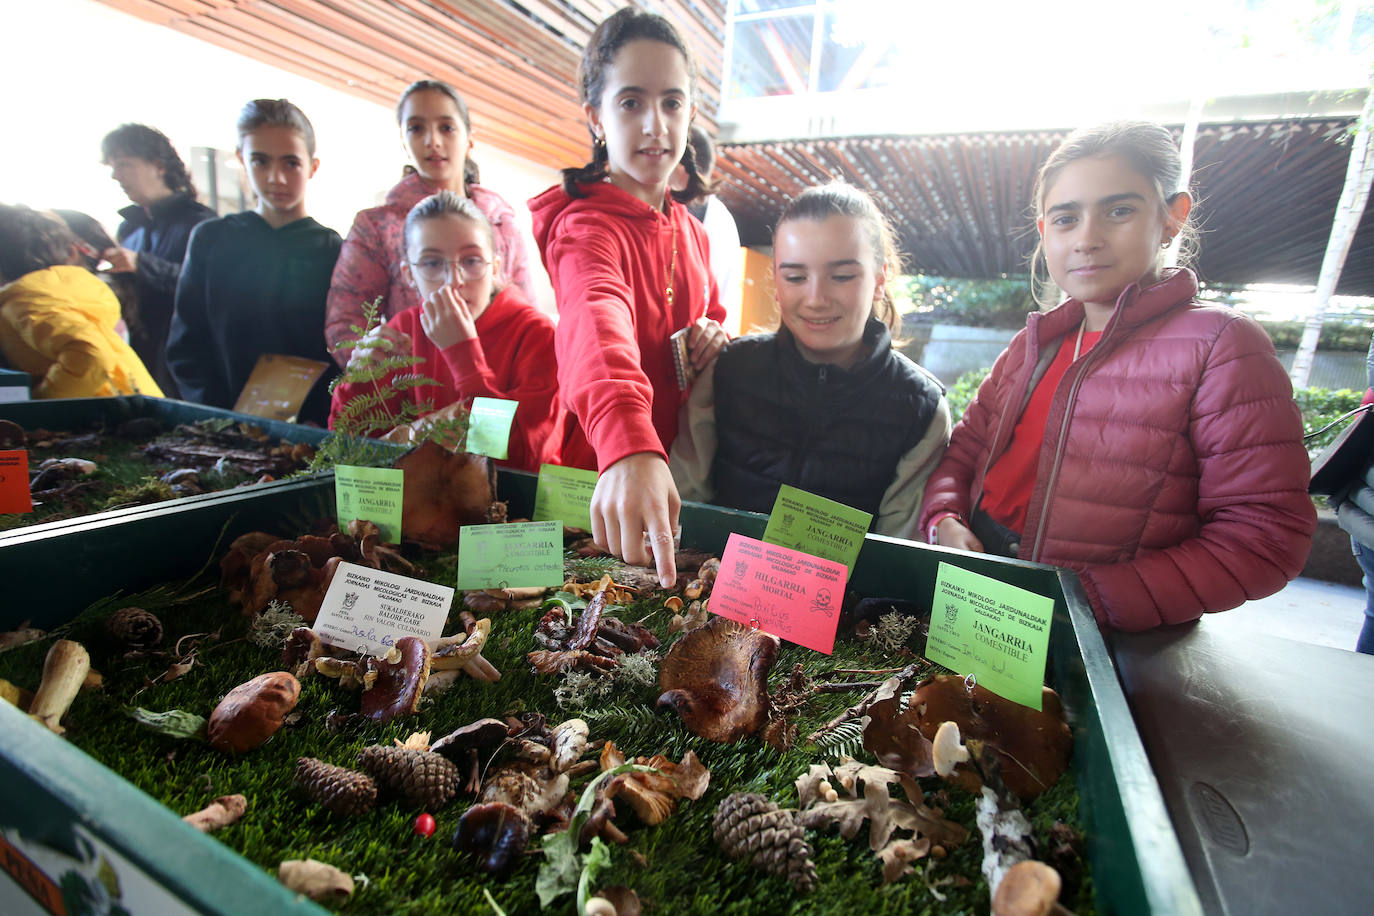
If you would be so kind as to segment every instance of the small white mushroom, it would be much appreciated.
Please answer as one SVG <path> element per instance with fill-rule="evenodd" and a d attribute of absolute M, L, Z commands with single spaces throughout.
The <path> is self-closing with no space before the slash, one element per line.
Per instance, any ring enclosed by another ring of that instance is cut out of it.
<path fill-rule="evenodd" d="M 585 751 L 589 736 L 589 725 L 579 717 L 565 721 L 553 729 L 551 743 L 553 755 L 552 766 L 555 772 L 564 772 L 575 763 Z"/>
<path fill-rule="evenodd" d="M 933 741 L 933 764 L 937 774 L 943 777 L 948 777 L 953 773 L 957 764 L 970 761 L 970 755 L 967 749 L 961 742 L 961 736 L 958 724 L 952 721 L 944 721 L 938 728 Z"/>
<path fill-rule="evenodd" d="M 90 658 L 86 650 L 80 643 L 63 639 L 55 642 L 46 655 L 41 683 L 29 707 L 29 714 L 54 732 L 60 735 L 65 731 L 60 723 L 84 683 L 90 668 Z"/>

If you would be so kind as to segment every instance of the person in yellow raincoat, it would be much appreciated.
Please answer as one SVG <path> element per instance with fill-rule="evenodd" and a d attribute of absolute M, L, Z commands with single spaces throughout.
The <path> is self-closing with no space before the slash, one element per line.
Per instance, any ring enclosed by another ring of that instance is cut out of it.
<path fill-rule="evenodd" d="M 59 217 L 20 206 L 0 205 L 0 316 L 0 352 L 9 366 L 34 376 L 33 398 L 65 398 L 141 394 L 162 397 L 162 392 L 130 345 L 115 331 L 120 317 L 119 302 L 106 284 L 79 263 L 80 243 Z"/>

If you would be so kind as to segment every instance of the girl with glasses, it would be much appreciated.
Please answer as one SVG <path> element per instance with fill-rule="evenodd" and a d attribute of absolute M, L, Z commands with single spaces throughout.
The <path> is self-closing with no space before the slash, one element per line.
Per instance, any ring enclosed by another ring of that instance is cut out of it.
<path fill-rule="evenodd" d="M 437 410 L 481 396 L 519 402 L 510 434 L 508 466 L 537 472 L 557 413 L 557 372 L 554 357 L 554 326 L 551 319 L 531 304 L 517 285 L 500 286 L 501 264 L 490 223 L 474 202 L 447 190 L 423 199 L 409 212 L 404 225 L 404 257 L 400 270 L 421 303 L 395 315 L 351 352 L 349 367 L 361 366 L 381 349 L 398 348 L 423 358 L 425 363 L 399 371 L 418 373 L 440 383 L 396 390 L 390 384 L 395 374 L 377 382 L 340 383 L 334 391 L 329 425 L 334 426 L 345 405 L 356 396 L 392 389 L 382 409 L 396 416 L 403 398 Z"/>

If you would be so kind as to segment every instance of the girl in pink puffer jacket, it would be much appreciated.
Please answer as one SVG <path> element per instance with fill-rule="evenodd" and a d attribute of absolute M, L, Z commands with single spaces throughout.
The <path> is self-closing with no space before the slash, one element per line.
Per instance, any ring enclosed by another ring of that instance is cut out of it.
<path fill-rule="evenodd" d="M 1045 313 L 1035 313 L 1002 354 L 953 433 L 947 453 L 928 481 L 920 518 L 931 542 L 1076 569 L 1099 624 L 1127 631 L 1183 622 L 1275 592 L 1302 570 L 1317 520 L 1306 488 L 1310 469 L 1290 384 L 1263 329 L 1231 308 L 1200 303 L 1192 271 L 1162 267 L 1164 253 L 1190 232 L 1191 196 L 1182 187 L 1180 158 L 1167 129 L 1143 122 L 1121 122 L 1076 132 L 1051 156 L 1040 172 L 1035 195 L 1040 240 L 1034 267 L 1042 258 L 1065 301 Z"/>

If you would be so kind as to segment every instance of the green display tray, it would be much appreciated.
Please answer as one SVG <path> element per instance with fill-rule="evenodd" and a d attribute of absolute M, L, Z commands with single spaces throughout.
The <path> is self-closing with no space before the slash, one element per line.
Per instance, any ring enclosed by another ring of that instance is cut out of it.
<path fill-rule="evenodd" d="M 930 602 L 939 562 L 946 562 L 1052 598 L 1055 606 L 1047 678 L 1059 691 L 1075 736 L 1073 762 L 1099 914 L 1190 916 L 1202 913 L 1199 899 L 1106 648 L 1075 574 L 1046 566 L 967 553 L 869 535 L 855 565 L 850 587 L 861 594 Z M 209 913 L 324 912 L 287 894 L 267 871 L 185 825 L 161 804 L 4 703 L 0 705 L 0 830 L 16 831 L 28 841 L 64 849 L 72 845 L 73 824 L 79 824 L 190 909 Z M 0 544 L 0 581 L 6 582 L 6 597 L 0 609 L 0 629 L 11 629 L 24 618 L 45 629 L 70 619 L 92 602 L 117 590 L 135 591 L 192 575 L 231 538 L 252 529 L 281 530 L 283 519 L 333 512 L 333 481 L 316 479 L 294 481 L 145 508 L 142 512 L 88 518 L 77 524 L 22 531 Z M 732 531 L 761 538 L 766 517 L 688 503 L 681 514 L 684 544 L 719 554 Z M 528 516 L 533 505 L 536 477 L 504 470 L 499 477 L 501 498 L 510 501 L 511 517 Z"/>
<path fill-rule="evenodd" d="M 102 423 L 109 428 L 138 417 L 153 417 L 171 425 L 192 423 L 207 419 L 225 418 L 251 423 L 280 441 L 318 446 L 331 432 L 325 429 L 282 422 L 177 400 L 136 395 L 106 398 L 54 399 L 0 403 L 0 418 L 18 423 L 27 430 L 42 428 L 59 431 L 81 430 Z M 0 531 L 0 544 L 22 532 L 45 533 L 59 528 L 101 519 L 121 519 L 145 511 L 149 506 L 137 506 Z M 157 503 L 159 507 L 225 497 L 227 490 Z M 273 486 L 276 482 L 252 485 L 256 493 L 259 488 Z"/>

